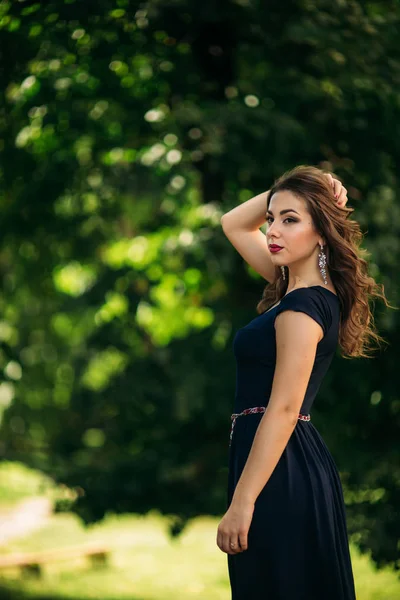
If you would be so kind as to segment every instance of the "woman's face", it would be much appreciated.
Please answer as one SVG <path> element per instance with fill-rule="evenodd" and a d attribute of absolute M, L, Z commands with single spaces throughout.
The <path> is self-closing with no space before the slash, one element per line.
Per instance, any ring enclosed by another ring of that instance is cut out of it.
<path fill-rule="evenodd" d="M 270 252 L 271 259 L 278 266 L 282 265 L 289 266 L 294 263 L 305 260 L 314 254 L 319 242 L 323 240 L 314 227 L 311 216 L 308 212 L 306 202 L 289 191 L 283 190 L 272 195 L 266 215 L 267 220 L 266 237 L 268 248 L 271 244 L 280 245 L 283 249 L 276 253 Z"/>

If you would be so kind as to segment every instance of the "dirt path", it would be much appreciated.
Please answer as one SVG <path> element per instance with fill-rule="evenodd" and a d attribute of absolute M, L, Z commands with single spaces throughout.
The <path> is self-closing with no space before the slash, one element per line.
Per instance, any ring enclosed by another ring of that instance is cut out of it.
<path fill-rule="evenodd" d="M 45 497 L 34 497 L 22 501 L 16 505 L 13 509 L 2 512 L 0 508 L 0 546 L 5 546 L 8 541 L 24 536 L 33 531 L 43 526 L 47 521 L 52 513 L 52 508 L 51 501 Z"/>

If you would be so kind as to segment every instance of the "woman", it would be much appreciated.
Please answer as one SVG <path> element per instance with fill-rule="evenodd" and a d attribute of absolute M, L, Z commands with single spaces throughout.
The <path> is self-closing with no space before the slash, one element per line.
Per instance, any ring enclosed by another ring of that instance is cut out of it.
<path fill-rule="evenodd" d="M 347 191 L 338 180 L 314 167 L 300 166 L 284 174 L 268 192 L 258 195 L 222 216 L 221 221 L 224 233 L 247 262 L 269 282 L 257 307 L 259 315 L 236 333 L 233 344 L 237 367 L 236 393 L 229 451 L 228 509 L 218 527 L 217 546 L 227 554 L 232 600 L 355 600 L 355 590 L 348 542 L 345 508 L 340 478 L 331 454 L 310 418 L 313 401 L 339 344 L 343 355 L 350 357 L 368 357 L 369 343 L 384 341 L 373 328 L 368 298 L 374 296 L 382 298 L 388 307 L 382 288 L 368 273 L 360 244 L 362 236 L 358 223 L 347 218 L 353 209 L 346 207 Z M 259 228 L 267 220 L 266 238 Z"/>

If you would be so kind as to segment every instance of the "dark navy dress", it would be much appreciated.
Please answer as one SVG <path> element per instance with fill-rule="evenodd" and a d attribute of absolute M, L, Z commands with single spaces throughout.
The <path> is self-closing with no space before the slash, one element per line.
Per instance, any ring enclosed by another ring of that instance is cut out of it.
<path fill-rule="evenodd" d="M 285 449 L 270 478 L 257 498 L 248 537 L 248 549 L 235 555 L 227 554 L 232 600 L 355 600 L 355 593 L 347 530 L 345 508 L 341 483 L 336 465 L 323 439 L 312 422 L 312 405 L 337 348 L 339 327 L 340 305 L 338 297 L 325 287 L 319 285 L 294 289 L 285 295 L 278 304 L 261 314 L 237 331 L 233 343 L 237 369 L 234 413 L 239 413 L 247 408 L 267 405 L 271 391 L 276 360 L 275 317 L 284 310 L 305 312 L 323 327 L 324 336 L 318 345 L 314 364 L 300 414 L 311 415 L 311 421 L 298 421 Z M 240 415 L 236 420 L 229 452 L 228 507 L 251 448 L 255 433 L 264 414 Z"/>

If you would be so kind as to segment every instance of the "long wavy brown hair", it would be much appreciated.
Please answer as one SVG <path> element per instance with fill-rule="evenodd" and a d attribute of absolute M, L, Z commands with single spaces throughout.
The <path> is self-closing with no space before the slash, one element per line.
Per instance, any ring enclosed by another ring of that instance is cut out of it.
<path fill-rule="evenodd" d="M 316 167 L 301 165 L 283 174 L 276 180 L 267 197 L 267 210 L 273 193 L 286 190 L 305 200 L 307 209 L 311 216 L 315 229 L 325 239 L 326 245 L 324 249 L 327 260 L 326 268 L 328 269 L 340 303 L 339 345 L 344 358 L 358 357 L 371 358 L 371 350 L 375 350 L 382 342 L 387 343 L 377 332 L 370 304 L 376 298 L 382 299 L 389 308 L 397 308 L 390 305 L 385 296 L 383 284 L 378 284 L 368 272 L 368 263 L 366 259 L 370 253 L 360 246 L 364 236 L 357 221 L 348 218 L 355 209 L 348 207 L 341 207 L 336 204 L 333 189 L 324 171 Z M 289 274 L 285 265 L 285 281 L 283 278 L 281 268 L 277 265 L 275 281 L 267 285 L 256 308 L 259 315 L 281 300 L 287 290 Z"/>

